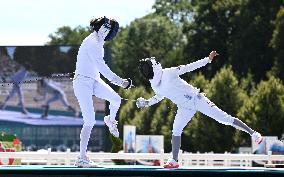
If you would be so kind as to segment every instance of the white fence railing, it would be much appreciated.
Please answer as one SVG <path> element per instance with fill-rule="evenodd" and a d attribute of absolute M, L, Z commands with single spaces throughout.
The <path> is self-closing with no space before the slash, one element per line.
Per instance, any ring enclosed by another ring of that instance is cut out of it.
<path fill-rule="evenodd" d="M 280 161 L 284 162 L 284 155 L 266 155 L 244 154 L 233 154 L 227 153 L 223 154 L 205 153 L 184 153 L 180 152 L 179 161 L 182 166 L 194 165 L 201 166 L 232 166 L 247 167 L 252 166 L 252 161 L 259 161 L 265 164 L 272 164 L 273 162 Z M 70 152 L 70 148 L 65 152 L 51 152 L 51 148 L 46 151 L 30 152 L 0 152 L 0 159 L 16 158 L 21 159 L 21 164 L 44 164 L 48 165 L 57 164 L 72 165 L 77 157 L 79 152 Z M 164 164 L 165 160 L 169 158 L 172 155 L 169 153 L 164 153 L 162 150 L 161 153 L 107 153 L 103 152 L 95 153 L 89 152 L 88 157 L 96 162 L 103 163 L 111 163 L 111 160 L 115 159 L 119 160 L 135 161 L 144 162 L 152 160 L 159 160 L 161 165 Z"/>

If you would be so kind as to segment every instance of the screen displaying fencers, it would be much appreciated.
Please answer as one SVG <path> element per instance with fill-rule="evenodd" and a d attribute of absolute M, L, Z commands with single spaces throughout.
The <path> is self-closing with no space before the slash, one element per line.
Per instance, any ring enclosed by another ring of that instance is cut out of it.
<path fill-rule="evenodd" d="M 35 150 L 49 147 L 56 151 L 71 148 L 71 152 L 79 150 L 79 137 L 81 128 L 83 121 L 79 105 L 73 92 L 72 79 L 75 68 L 77 54 L 79 46 L 0 46 L 0 131 L 18 136 L 21 141 L 24 150 Z M 94 97 L 94 108 L 96 112 L 96 123 L 90 143 L 90 150 L 95 151 L 105 150 L 106 146 L 105 136 L 106 136 L 103 118 L 106 106 L 105 101 L 98 98 Z"/>

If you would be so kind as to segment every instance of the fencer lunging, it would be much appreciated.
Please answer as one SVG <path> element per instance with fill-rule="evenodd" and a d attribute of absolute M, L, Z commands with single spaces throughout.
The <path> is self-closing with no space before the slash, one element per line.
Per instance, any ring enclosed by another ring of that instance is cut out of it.
<path fill-rule="evenodd" d="M 119 23 L 115 20 L 104 17 L 91 20 L 90 26 L 93 31 L 90 35 L 85 38 L 80 47 L 78 52 L 76 66 L 75 74 L 73 82 L 74 93 L 79 103 L 83 117 L 83 121 L 84 121 L 80 136 L 80 155 L 75 164 L 76 166 L 85 167 L 89 167 L 96 166 L 96 164 L 87 158 L 86 153 L 88 143 L 92 129 L 95 123 L 95 114 L 92 96 L 94 95 L 99 98 L 106 100 L 110 102 L 110 115 L 104 117 L 104 122 L 109 128 L 110 133 L 117 138 L 119 134 L 117 127 L 116 115 L 121 103 L 121 97 L 108 85 L 100 78 L 100 73 L 112 83 L 126 89 L 130 87 L 132 82 L 130 79 L 122 79 L 110 70 L 103 59 L 104 55 L 104 47 L 103 49 L 104 42 L 113 39 L 116 35 L 119 28 Z"/>
<path fill-rule="evenodd" d="M 5 109 L 6 107 L 7 102 L 15 95 L 16 92 L 18 95 L 19 101 L 18 105 L 20 105 L 22 110 L 23 115 L 24 114 L 28 114 L 29 113 L 27 109 L 25 108 L 24 99 L 23 90 L 22 92 L 21 84 L 23 83 L 29 72 L 25 68 L 21 67 L 11 78 L 13 85 L 13 86 L 9 94 L 6 98 L 4 102 L 0 107 L 0 109 Z"/>
<path fill-rule="evenodd" d="M 50 106 L 50 104 L 56 101 L 61 101 L 63 105 L 68 109 L 66 110 L 73 112 L 74 114 L 74 116 L 78 117 L 78 113 L 75 108 L 72 107 L 69 103 L 64 92 L 63 88 L 61 88 L 60 83 L 58 83 L 50 79 L 40 79 L 38 82 L 37 87 L 37 91 L 40 96 L 41 94 L 41 97 L 35 97 L 34 100 L 36 102 L 41 101 L 45 101 L 44 105 L 43 106 L 44 110 L 42 116 L 40 117 L 44 118 L 48 118 L 48 114 Z M 48 94 L 52 95 L 48 100 L 47 98 Z"/>
<path fill-rule="evenodd" d="M 255 142 L 260 143 L 263 138 L 259 133 L 253 130 L 240 120 L 228 114 L 220 109 L 212 102 L 198 89 L 189 84 L 180 78 L 179 76 L 185 73 L 190 72 L 211 62 L 218 54 L 216 51 L 212 51 L 208 57 L 189 64 L 163 69 L 161 65 L 154 57 L 141 60 L 139 66 L 140 71 L 145 78 L 149 79 L 152 89 L 157 94 L 148 100 L 141 97 L 137 99 L 136 103 L 139 108 L 150 106 L 159 102 L 165 97 L 177 104 L 178 110 L 173 124 L 172 135 L 172 158 L 170 158 L 164 166 L 166 168 L 179 168 L 178 159 L 178 154 L 181 144 L 181 135 L 184 128 L 194 115 L 198 111 L 210 117 L 223 124 L 232 126 L 250 134 Z"/>

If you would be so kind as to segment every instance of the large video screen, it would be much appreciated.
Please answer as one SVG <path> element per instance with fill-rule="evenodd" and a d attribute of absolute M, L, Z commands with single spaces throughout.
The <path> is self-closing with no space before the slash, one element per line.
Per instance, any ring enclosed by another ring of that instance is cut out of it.
<path fill-rule="evenodd" d="M 14 134 L 20 138 L 24 150 L 35 150 L 49 147 L 55 150 L 65 150 L 70 147 L 73 152 L 79 150 L 79 137 L 83 121 L 79 106 L 73 91 L 72 82 L 72 74 L 75 69 L 76 57 L 79 46 L 0 46 L 0 131 L 7 133 Z M 105 150 L 105 129 L 103 119 L 106 104 L 104 100 L 94 97 L 94 106 L 96 113 L 96 124 L 91 136 L 90 145 L 90 150 L 95 151 Z"/>

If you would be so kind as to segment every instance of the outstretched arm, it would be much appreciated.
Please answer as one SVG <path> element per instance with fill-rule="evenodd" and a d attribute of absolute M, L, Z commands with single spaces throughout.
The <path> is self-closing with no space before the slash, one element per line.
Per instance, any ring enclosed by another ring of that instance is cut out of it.
<path fill-rule="evenodd" d="M 176 69 L 177 74 L 180 75 L 181 75 L 185 73 L 190 72 L 204 66 L 208 63 L 211 63 L 212 59 L 213 60 L 215 56 L 220 55 L 215 51 L 211 51 L 213 52 L 210 52 L 209 56 L 205 58 L 189 64 L 185 65 L 181 65 L 177 67 L 174 68 L 175 71 Z"/>
<path fill-rule="evenodd" d="M 137 99 L 136 104 L 138 108 L 148 107 L 157 103 L 161 101 L 161 99 L 162 101 L 164 97 L 163 96 L 155 95 L 154 96 L 147 100 L 141 97 Z"/>
<path fill-rule="evenodd" d="M 159 95 L 155 95 L 149 99 L 148 100 L 149 104 L 148 102 L 148 105 L 151 106 L 159 102 L 164 99 L 164 97 Z"/>

